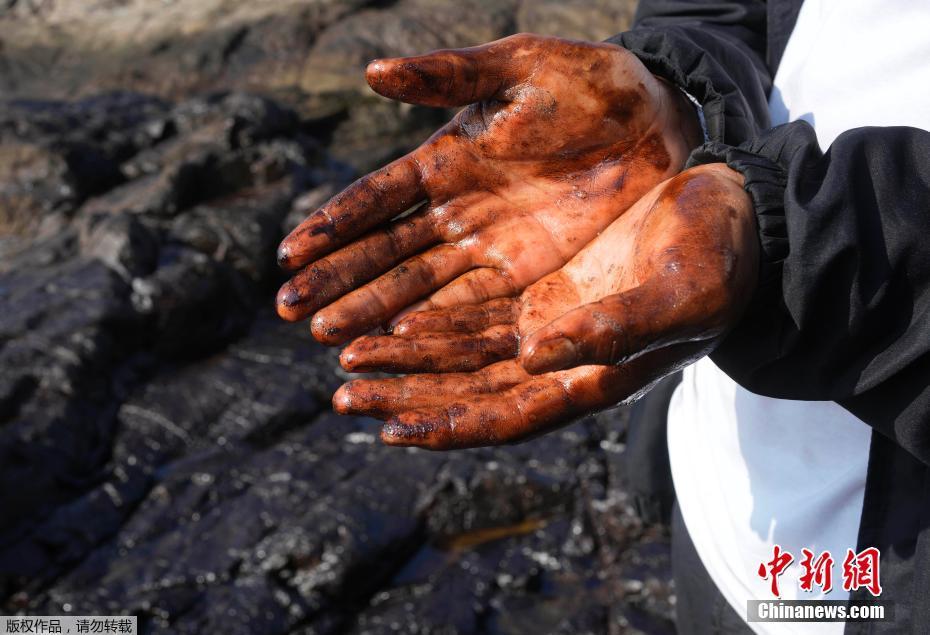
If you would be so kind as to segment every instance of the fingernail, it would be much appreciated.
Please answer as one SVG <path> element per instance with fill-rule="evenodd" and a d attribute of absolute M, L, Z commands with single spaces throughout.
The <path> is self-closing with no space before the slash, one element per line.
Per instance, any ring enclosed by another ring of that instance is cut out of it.
<path fill-rule="evenodd" d="M 402 424 L 398 418 L 395 417 L 388 420 L 382 428 L 381 438 L 384 443 L 392 445 L 416 445 L 417 440 L 422 441 L 426 439 L 430 433 L 434 432 L 435 428 L 433 423 L 420 421 L 413 424 Z"/>
<path fill-rule="evenodd" d="M 278 306 L 282 306 L 290 308 L 296 306 L 300 301 L 300 295 L 296 288 L 289 282 L 282 285 L 276 297 L 276 302 Z"/>
<path fill-rule="evenodd" d="M 296 308 L 300 304 L 301 298 L 299 292 L 289 283 L 285 283 L 279 290 L 276 296 L 276 310 L 280 318 L 289 321 L 297 321 L 302 317 Z"/>
<path fill-rule="evenodd" d="M 384 64 L 382 59 L 376 59 L 369 62 L 366 68 L 366 76 L 369 83 L 380 83 L 382 74 L 384 70 Z"/>
<path fill-rule="evenodd" d="M 333 346 L 343 344 L 351 338 L 351 334 L 347 335 L 343 333 L 343 329 L 333 324 L 334 323 L 321 313 L 317 313 L 311 320 L 311 333 L 316 340 L 321 343 L 326 345 Z"/>
<path fill-rule="evenodd" d="M 577 359 L 577 349 L 572 341 L 564 337 L 544 341 L 537 344 L 529 351 L 522 361 L 523 369 L 532 374 L 538 374 L 560 370 L 572 367 Z"/>
<path fill-rule="evenodd" d="M 339 414 L 347 414 L 351 412 L 352 402 L 350 391 L 351 382 L 342 385 L 335 393 L 332 398 L 332 404 L 333 410 Z"/>
<path fill-rule="evenodd" d="M 278 266 L 282 268 L 287 268 L 290 255 L 290 250 L 289 246 L 285 243 L 281 243 L 278 247 L 276 257 Z"/>
<path fill-rule="evenodd" d="M 339 359 L 341 367 L 346 371 L 351 372 L 355 370 L 358 359 L 356 352 L 347 348 L 341 352 Z"/>

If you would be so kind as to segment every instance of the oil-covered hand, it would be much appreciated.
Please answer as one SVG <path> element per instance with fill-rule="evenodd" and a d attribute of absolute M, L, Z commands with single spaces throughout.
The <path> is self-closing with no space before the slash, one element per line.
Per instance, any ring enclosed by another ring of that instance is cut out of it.
<path fill-rule="evenodd" d="M 755 288 L 758 264 L 758 241 L 752 204 L 742 187 L 742 177 L 721 163 L 690 169 L 652 190 L 566 265 L 527 288 L 519 298 L 501 298 L 483 304 L 409 313 L 395 326 L 393 335 L 360 337 L 344 350 L 340 361 L 347 370 L 439 373 L 384 379 L 359 379 L 343 385 L 334 397 L 334 407 L 341 413 L 365 414 L 388 420 L 381 433 L 385 443 L 445 449 L 513 442 L 546 432 L 575 418 L 631 398 L 673 370 L 707 353 L 737 320 Z"/>
<path fill-rule="evenodd" d="M 311 326 L 317 340 L 337 345 L 384 323 L 411 305 L 438 307 L 479 302 L 514 295 L 563 264 L 656 184 L 680 171 L 689 150 L 701 141 L 694 111 L 678 90 L 653 76 L 634 55 L 617 46 L 519 34 L 475 48 L 439 51 L 424 56 L 373 61 L 367 69 L 368 83 L 379 94 L 410 103 L 447 107 L 469 105 L 415 151 L 364 177 L 316 210 L 281 243 L 278 254 L 280 266 L 299 272 L 278 292 L 277 309 L 283 319 L 298 320 L 315 314 Z M 415 212 L 397 217 L 419 205 Z"/>

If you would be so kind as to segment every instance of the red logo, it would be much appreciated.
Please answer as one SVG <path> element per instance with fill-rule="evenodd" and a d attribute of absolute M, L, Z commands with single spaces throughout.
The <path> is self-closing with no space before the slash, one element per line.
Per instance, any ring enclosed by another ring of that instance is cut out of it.
<path fill-rule="evenodd" d="M 847 549 L 847 555 L 843 563 L 843 589 L 853 591 L 864 587 L 874 596 L 879 596 L 882 591 L 879 574 L 879 559 L 880 553 L 877 548 L 872 547 L 855 554 L 852 549 Z"/>
<path fill-rule="evenodd" d="M 767 563 L 760 563 L 758 571 L 758 575 L 764 579 L 771 577 L 771 590 L 774 596 L 780 597 L 778 586 L 778 578 L 791 563 L 794 558 L 789 552 L 782 552 L 780 546 L 776 544 L 773 550 L 773 559 Z"/>
<path fill-rule="evenodd" d="M 829 593 L 832 589 L 832 571 L 834 560 L 829 551 L 824 551 L 815 561 L 813 552 L 806 548 L 802 549 L 803 558 L 800 563 L 805 572 L 799 577 L 799 583 L 800 589 L 808 592 L 812 592 L 815 585 L 821 588 L 824 594 Z"/>
<path fill-rule="evenodd" d="M 882 591 L 880 580 L 880 551 L 872 546 L 858 553 L 849 548 L 842 565 L 843 589 L 851 592 L 864 587 L 874 596 L 879 596 Z M 802 548 L 802 558 L 800 562 L 803 572 L 799 579 L 799 588 L 804 591 L 813 592 L 815 586 L 820 588 L 825 595 L 833 589 L 833 573 L 834 559 L 829 551 L 824 551 L 818 556 L 809 548 Z M 757 573 L 764 580 L 770 580 L 772 594 L 779 598 L 778 578 L 794 561 L 794 556 L 776 544 L 773 548 L 772 560 L 760 564 Z"/>

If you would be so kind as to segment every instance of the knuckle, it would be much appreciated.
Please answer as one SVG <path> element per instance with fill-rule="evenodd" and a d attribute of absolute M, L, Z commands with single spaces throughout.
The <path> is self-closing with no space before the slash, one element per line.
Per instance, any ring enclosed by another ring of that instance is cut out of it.
<path fill-rule="evenodd" d="M 508 39 L 512 42 L 519 45 L 529 47 L 534 46 L 544 40 L 544 36 L 528 32 L 521 32 L 512 35 Z"/>

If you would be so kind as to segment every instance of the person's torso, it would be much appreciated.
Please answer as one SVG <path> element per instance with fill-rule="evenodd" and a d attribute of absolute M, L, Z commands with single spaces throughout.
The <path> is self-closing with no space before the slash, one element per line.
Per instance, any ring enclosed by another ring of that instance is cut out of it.
<path fill-rule="evenodd" d="M 872 430 L 835 403 L 779 400 L 758 396 L 741 388 L 706 358 L 684 371 L 684 381 L 673 397 L 669 415 L 669 449 L 676 490 L 686 526 L 709 573 L 735 610 L 745 617 L 747 600 L 771 597 L 770 583 L 757 575 L 758 564 L 771 559 L 775 543 L 794 554 L 796 561 L 779 580 L 782 599 L 845 599 L 847 595 L 836 575 L 847 548 L 856 548 Z M 803 5 L 775 78 L 769 105 L 773 126 L 802 118 L 814 126 L 821 146 L 827 148 L 840 133 L 856 127 L 902 125 L 930 129 L 930 4 L 918 1 L 808 0 Z M 829 550 L 837 563 L 832 593 L 824 596 L 799 590 L 798 576 L 803 572 L 797 561 L 804 546 L 817 553 Z M 769 623 L 751 625 L 759 633 L 839 633 L 843 623 L 789 625 Z"/>

